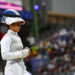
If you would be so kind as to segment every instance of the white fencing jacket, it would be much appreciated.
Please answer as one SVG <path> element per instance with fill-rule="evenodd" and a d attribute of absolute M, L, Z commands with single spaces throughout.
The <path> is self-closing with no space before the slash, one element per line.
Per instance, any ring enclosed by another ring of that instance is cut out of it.
<path fill-rule="evenodd" d="M 28 75 L 27 70 L 26 72 L 26 68 L 23 61 L 23 58 L 27 57 L 29 54 L 29 49 L 27 48 L 28 49 L 23 49 L 23 46 L 20 38 L 17 33 L 18 32 L 11 31 L 13 30 L 8 30 L 8 31 L 5 35 L 1 41 L 1 54 L 3 59 L 6 60 L 7 60 L 6 66 L 5 69 L 5 75 Z"/>

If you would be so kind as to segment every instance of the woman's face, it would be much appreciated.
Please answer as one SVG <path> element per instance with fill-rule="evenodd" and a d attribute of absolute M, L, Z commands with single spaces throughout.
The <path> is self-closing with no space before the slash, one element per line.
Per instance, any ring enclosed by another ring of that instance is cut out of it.
<path fill-rule="evenodd" d="M 9 26 L 9 29 L 14 31 L 15 32 L 19 32 L 21 27 L 21 23 L 19 22 L 15 23 L 14 23 Z"/>

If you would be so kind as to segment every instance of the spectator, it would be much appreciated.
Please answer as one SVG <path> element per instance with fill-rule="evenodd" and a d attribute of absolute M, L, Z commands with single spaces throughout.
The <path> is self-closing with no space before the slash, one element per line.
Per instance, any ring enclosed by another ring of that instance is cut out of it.
<path fill-rule="evenodd" d="M 28 38 L 27 36 L 27 40 L 30 44 L 32 47 L 35 43 L 35 39 L 32 34 L 29 34 Z"/>

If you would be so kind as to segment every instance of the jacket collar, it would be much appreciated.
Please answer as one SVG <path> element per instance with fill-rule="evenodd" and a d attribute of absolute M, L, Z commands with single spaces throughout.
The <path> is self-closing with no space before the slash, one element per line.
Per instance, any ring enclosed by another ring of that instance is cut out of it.
<path fill-rule="evenodd" d="M 8 30 L 8 33 L 15 35 L 18 35 L 17 32 L 11 31 L 13 30 Z"/>

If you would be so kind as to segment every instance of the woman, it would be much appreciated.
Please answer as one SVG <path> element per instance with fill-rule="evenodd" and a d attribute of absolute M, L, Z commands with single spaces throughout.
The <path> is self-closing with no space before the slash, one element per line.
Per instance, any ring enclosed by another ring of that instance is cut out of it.
<path fill-rule="evenodd" d="M 27 57 L 29 54 L 30 53 L 29 48 L 27 48 L 23 49 L 23 46 L 20 38 L 17 33 L 18 32 L 20 31 L 21 25 L 25 23 L 26 22 L 22 19 L 21 19 L 19 14 L 16 10 L 8 9 L 9 10 L 5 10 L 3 13 L 2 21 L 1 22 L 9 26 L 8 32 L 5 34 L 1 41 L 1 53 L 3 60 L 4 60 L 8 61 L 6 62 L 5 71 L 5 75 L 29 75 L 27 71 L 26 72 L 26 68 L 23 61 L 23 58 Z"/>

